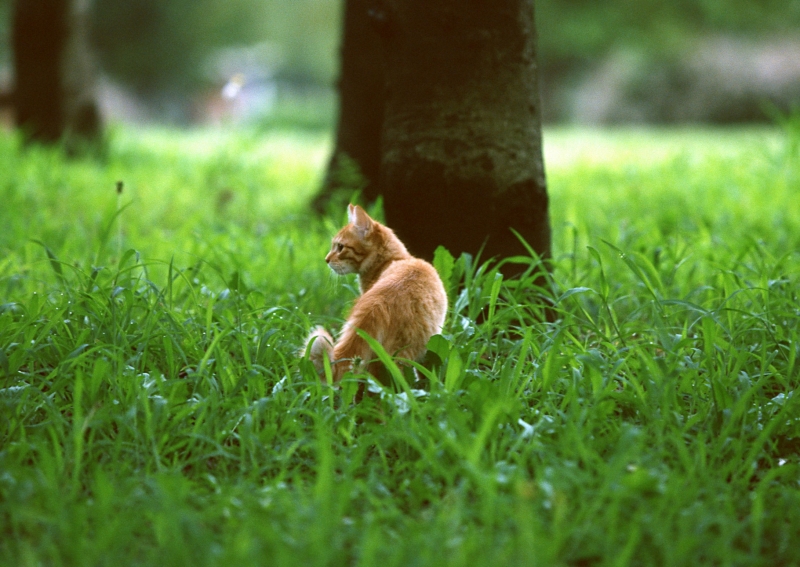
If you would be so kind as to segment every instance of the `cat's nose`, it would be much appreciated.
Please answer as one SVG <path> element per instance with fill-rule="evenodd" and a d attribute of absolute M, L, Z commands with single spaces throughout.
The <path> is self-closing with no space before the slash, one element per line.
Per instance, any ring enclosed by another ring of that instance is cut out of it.
<path fill-rule="evenodd" d="M 330 262 L 331 258 L 331 253 L 328 253 L 325 258 L 325 262 L 328 263 Z"/>

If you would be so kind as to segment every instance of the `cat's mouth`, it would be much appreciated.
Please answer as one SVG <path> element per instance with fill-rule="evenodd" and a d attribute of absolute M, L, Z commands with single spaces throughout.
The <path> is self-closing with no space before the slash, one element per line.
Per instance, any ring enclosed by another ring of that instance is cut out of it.
<path fill-rule="evenodd" d="M 328 264 L 332 271 L 339 275 L 345 275 L 354 272 L 350 265 L 331 262 Z"/>

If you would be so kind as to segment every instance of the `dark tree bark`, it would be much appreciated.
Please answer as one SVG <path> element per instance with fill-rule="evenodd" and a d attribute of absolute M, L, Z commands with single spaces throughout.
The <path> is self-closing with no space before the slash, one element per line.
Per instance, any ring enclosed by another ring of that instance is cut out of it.
<path fill-rule="evenodd" d="M 382 134 L 381 186 L 387 222 L 413 253 L 430 259 L 437 245 L 443 245 L 455 255 L 482 251 L 482 259 L 526 254 L 525 248 L 510 229 L 515 229 L 542 258 L 549 258 L 551 250 L 548 204 L 542 154 L 536 39 L 533 0 L 387 0 L 387 28 L 383 38 L 387 93 Z"/>
<path fill-rule="evenodd" d="M 345 5 L 340 59 L 341 63 L 338 85 L 339 97 L 339 112 L 335 145 L 321 189 L 313 204 L 317 210 L 322 210 L 332 195 L 340 189 L 348 190 L 361 189 L 363 197 L 370 203 L 378 197 L 378 185 L 381 156 L 380 142 L 385 98 L 383 68 L 379 39 L 375 29 L 380 25 L 381 12 L 377 11 L 370 0 L 346 0 Z"/>
<path fill-rule="evenodd" d="M 12 44 L 14 52 L 15 86 L 13 97 L 17 125 L 33 140 L 49 143 L 64 139 L 93 138 L 100 133 L 100 117 L 94 95 L 94 78 L 87 41 L 87 22 L 88 0 L 16 0 L 14 7 Z"/>

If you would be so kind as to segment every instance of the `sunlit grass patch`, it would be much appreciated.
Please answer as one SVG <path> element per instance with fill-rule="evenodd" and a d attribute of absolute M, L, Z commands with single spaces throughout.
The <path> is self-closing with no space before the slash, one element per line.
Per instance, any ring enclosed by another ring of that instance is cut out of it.
<path fill-rule="evenodd" d="M 319 135 L 117 130 L 112 134 L 106 158 L 66 161 L 56 150 L 23 149 L 14 137 L 0 136 L 0 199 L 10 205 L 0 210 L 0 477 L 0 564 L 236 564 L 483 565 L 792 564 L 800 560 L 795 542 L 800 529 L 798 385 L 799 158 L 780 131 L 558 131 L 545 133 L 555 246 L 552 276 L 543 282 L 532 269 L 506 282 L 493 264 L 440 253 L 437 262 L 452 300 L 447 322 L 416 382 L 398 366 L 387 385 L 350 375 L 337 391 L 323 386 L 297 352 L 310 325 L 338 326 L 355 292 L 352 278 L 332 278 L 323 260 L 329 238 L 345 217 L 316 219 L 303 208 L 320 179 L 329 140 Z M 358 384 L 369 386 L 361 403 L 352 403 Z"/>

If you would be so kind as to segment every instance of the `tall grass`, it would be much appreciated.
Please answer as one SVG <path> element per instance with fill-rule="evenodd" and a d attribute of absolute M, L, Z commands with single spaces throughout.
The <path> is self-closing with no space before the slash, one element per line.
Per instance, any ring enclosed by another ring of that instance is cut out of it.
<path fill-rule="evenodd" d="M 534 264 L 520 279 L 504 281 L 495 264 L 439 252 L 436 262 L 452 296 L 448 322 L 415 382 L 389 361 L 395 385 L 369 382 L 370 394 L 353 404 L 360 375 L 347 379 L 337 391 L 323 386 L 296 352 L 311 324 L 338 325 L 356 292 L 353 280 L 332 278 L 321 258 L 345 213 L 318 220 L 303 208 L 318 183 L 328 141 L 319 135 L 117 130 L 104 161 L 65 161 L 58 151 L 21 147 L 15 136 L 0 135 L 0 336 L 0 563 L 12 565 L 282 565 L 770 565 L 800 563 L 800 408 L 798 404 L 798 276 L 800 269 L 799 132 L 788 122 L 783 130 L 553 131 L 545 135 L 555 245 L 552 277 L 538 288 Z M 542 297 L 552 305 L 552 322 L 541 315 Z M 119 204 L 114 187 L 125 182 Z"/>

